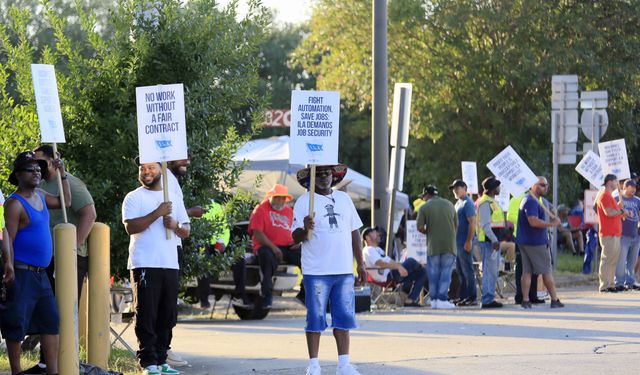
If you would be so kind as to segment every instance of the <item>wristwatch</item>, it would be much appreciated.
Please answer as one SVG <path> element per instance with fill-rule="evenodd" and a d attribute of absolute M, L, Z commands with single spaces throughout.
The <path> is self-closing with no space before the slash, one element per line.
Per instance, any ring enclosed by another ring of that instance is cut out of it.
<path fill-rule="evenodd" d="M 179 230 L 183 228 L 183 227 L 182 223 L 178 222 L 177 225 L 177 226 L 176 230 Z"/>

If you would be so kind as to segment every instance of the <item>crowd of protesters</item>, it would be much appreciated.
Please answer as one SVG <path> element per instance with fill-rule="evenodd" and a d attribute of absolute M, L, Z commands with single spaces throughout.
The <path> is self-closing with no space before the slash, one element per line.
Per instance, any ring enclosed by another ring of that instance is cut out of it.
<path fill-rule="evenodd" d="M 349 331 L 357 327 L 354 308 L 354 282 L 396 282 L 406 292 L 405 307 L 423 307 L 423 292 L 428 292 L 428 304 L 435 310 L 479 305 L 484 309 L 500 308 L 504 305 L 496 299 L 496 283 L 501 272 L 514 271 L 516 276 L 516 303 L 526 310 L 545 301 L 537 291 L 547 290 L 551 308 L 564 308 L 556 293 L 550 249 L 550 229 L 557 227 L 559 236 L 570 253 L 585 256 L 585 272 L 591 267 L 595 240 L 600 242 L 602 256 L 598 271 L 600 292 L 611 293 L 640 288 L 636 278 L 638 270 L 640 200 L 636 177 L 619 182 L 615 175 L 607 175 L 595 203 L 598 221 L 596 229 L 583 225 L 584 205 L 576 204 L 571 210 L 561 205 L 555 212 L 545 197 L 549 184 L 542 175 L 528 191 L 510 200 L 507 208 L 497 201 L 502 182 L 492 175 L 483 180 L 481 193 L 474 202 L 463 180 L 455 180 L 449 187 L 456 201 L 454 205 L 432 185 L 426 186 L 415 204 L 417 230 L 427 236 L 427 263 L 421 264 L 413 258 L 393 259 L 381 246 L 382 229 L 368 227 L 361 231 L 362 223 L 349 196 L 332 188 L 344 178 L 347 167 L 343 165 L 317 167 L 314 194 L 316 213 L 309 216 L 309 191 L 295 202 L 285 186 L 276 184 L 251 216 L 249 230 L 261 272 L 260 303 L 265 310 L 273 307 L 272 278 L 278 263 L 296 264 L 303 272 L 303 284 L 297 297 L 307 308 L 306 335 L 310 360 L 307 374 L 320 373 L 318 358 L 320 333 L 327 328 L 326 313 L 329 304 L 339 358 L 338 374 L 359 374 L 349 361 Z M 9 180 L 17 189 L 3 201 L 2 240 L 3 271 L 0 330 L 6 342 L 12 374 L 57 374 L 59 317 L 54 295 L 52 227 L 62 222 L 62 201 L 68 210 L 69 221 L 77 226 L 78 274 L 78 299 L 88 270 L 87 238 L 96 217 L 93 200 L 84 183 L 66 171 L 60 156 L 48 145 L 21 153 L 15 159 Z M 178 177 L 185 177 L 189 159 L 169 163 L 169 202 L 164 201 L 160 163 L 138 163 L 139 187 L 125 196 L 122 208 L 122 221 L 130 238 L 128 266 L 130 270 L 135 302 L 135 331 L 139 345 L 137 357 L 145 374 L 179 374 L 172 366 L 187 364 L 178 354 L 171 351 L 172 330 L 176 323 L 182 240 L 190 235 L 190 218 L 203 216 L 207 211 L 200 206 L 185 207 Z M 24 372 L 20 366 L 21 343 L 27 335 L 40 334 L 41 362 Z M 310 167 L 298 172 L 298 182 L 309 190 Z M 242 292 L 234 303 L 247 308 L 252 307 Z M 456 269 L 458 288 L 452 288 L 452 272 Z M 476 290 L 476 276 L 482 277 L 480 296 Z M 209 301 L 206 291 L 203 296 L 203 307 Z M 58 174 L 62 183 L 60 192 L 56 178 Z"/>

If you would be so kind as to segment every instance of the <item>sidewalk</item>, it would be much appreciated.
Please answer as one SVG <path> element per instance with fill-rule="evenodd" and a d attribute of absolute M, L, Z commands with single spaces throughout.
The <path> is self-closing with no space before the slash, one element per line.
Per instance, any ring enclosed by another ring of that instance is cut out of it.
<path fill-rule="evenodd" d="M 524 310 L 510 303 L 502 309 L 484 310 L 469 308 L 447 311 L 424 308 L 400 309 L 395 311 L 358 314 L 360 329 L 353 331 L 351 357 L 363 374 L 458 374 L 471 371 L 475 374 L 512 373 L 524 370 L 531 373 L 582 374 L 613 373 L 620 370 L 635 374 L 640 360 L 640 292 L 598 294 L 591 288 L 580 287 L 571 289 L 563 288 L 559 293 L 567 308 L 550 310 L 548 304 L 534 306 L 533 310 Z M 190 362 L 190 367 L 182 368 L 184 374 L 303 374 L 307 363 L 306 345 L 303 332 L 304 318 L 302 310 L 288 310 L 282 313 L 276 311 L 262 321 L 225 320 L 180 322 L 174 331 L 173 349 Z M 329 330 L 322 336 L 320 358 L 324 373 L 334 373 L 337 358 L 332 336 Z M 131 343 L 136 342 L 131 329 L 126 336 Z M 285 301 L 277 299 L 276 307 Z"/>

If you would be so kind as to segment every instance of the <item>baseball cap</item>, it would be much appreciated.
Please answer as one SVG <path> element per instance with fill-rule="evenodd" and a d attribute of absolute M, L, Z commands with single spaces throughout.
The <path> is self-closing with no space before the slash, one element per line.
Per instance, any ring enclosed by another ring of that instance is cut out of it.
<path fill-rule="evenodd" d="M 364 240 L 366 236 L 372 232 L 377 230 L 377 228 L 375 227 L 366 227 L 361 233 L 363 241 Z"/>
<path fill-rule="evenodd" d="M 632 179 L 629 179 L 625 180 L 624 184 L 625 188 L 627 186 L 631 186 L 636 187 L 637 185 L 635 180 L 631 178 Z"/>
<path fill-rule="evenodd" d="M 501 182 L 493 176 L 492 176 L 485 178 L 482 182 L 482 186 L 485 192 L 486 191 L 490 191 L 496 188 L 501 185 Z"/>
<path fill-rule="evenodd" d="M 41 171 L 41 178 L 45 180 L 48 176 L 48 164 L 45 160 L 41 160 L 37 159 L 34 152 L 29 151 L 18 154 L 13 164 L 13 169 L 9 176 L 8 181 L 12 184 L 16 186 L 18 185 L 16 174 L 27 165 L 32 164 L 39 164 Z"/>
<path fill-rule="evenodd" d="M 438 195 L 438 191 L 436 187 L 433 185 L 427 185 L 427 186 L 423 188 L 421 196 L 422 195 Z"/>
<path fill-rule="evenodd" d="M 460 179 L 457 179 L 453 181 L 453 182 L 449 187 L 449 189 L 453 189 L 457 187 L 467 187 L 467 185 L 464 181 Z"/>

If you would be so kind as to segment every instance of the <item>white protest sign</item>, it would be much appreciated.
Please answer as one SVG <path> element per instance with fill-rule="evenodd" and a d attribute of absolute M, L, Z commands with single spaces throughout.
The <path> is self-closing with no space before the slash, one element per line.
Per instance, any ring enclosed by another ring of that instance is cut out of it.
<path fill-rule="evenodd" d="M 502 184 L 502 190 L 506 189 L 510 193 L 514 196 L 518 196 L 527 190 L 538 181 L 537 177 L 524 162 L 511 146 L 508 146 L 489 162 L 487 166 L 490 170 Z"/>
<path fill-rule="evenodd" d="M 612 141 L 604 142 L 598 144 L 603 173 L 604 175 L 609 174 L 614 174 L 619 180 L 631 178 L 625 142 L 624 138 Z"/>
<path fill-rule="evenodd" d="M 604 181 L 604 176 L 601 163 L 600 157 L 596 154 L 593 151 L 589 150 L 578 164 L 575 169 L 577 172 L 594 186 L 601 186 Z"/>
<path fill-rule="evenodd" d="M 508 190 L 504 188 L 501 188 L 499 194 L 494 197 L 494 198 L 500 206 L 505 213 L 508 209 L 510 200 L 510 194 Z"/>
<path fill-rule="evenodd" d="M 587 224 L 597 224 L 597 214 L 594 208 L 597 195 L 599 191 L 597 190 L 584 190 L 584 222 Z"/>
<path fill-rule="evenodd" d="M 468 161 L 461 161 L 462 176 L 462 180 L 467 184 L 467 192 L 471 194 L 479 194 L 478 184 L 477 171 L 477 167 L 476 162 Z"/>
<path fill-rule="evenodd" d="M 407 258 L 413 258 L 421 264 L 427 264 L 427 243 L 425 234 L 421 233 L 417 230 L 417 224 L 416 220 L 407 220 Z"/>
<path fill-rule="evenodd" d="M 37 112 L 40 125 L 41 139 L 42 143 L 64 143 L 65 139 L 59 98 L 54 67 L 53 65 L 39 64 L 31 64 L 32 77 L 37 108 Z"/>
<path fill-rule="evenodd" d="M 141 163 L 158 162 L 187 159 L 187 147 L 183 84 L 172 84 L 170 85 L 160 85 L 141 87 L 136 87 L 136 96 L 139 150 Z"/>
<path fill-rule="evenodd" d="M 339 119 L 340 107 L 340 96 L 339 92 L 323 91 L 315 91 L 293 90 L 291 100 L 290 155 L 290 164 L 299 164 L 332 165 L 338 163 Z"/>

